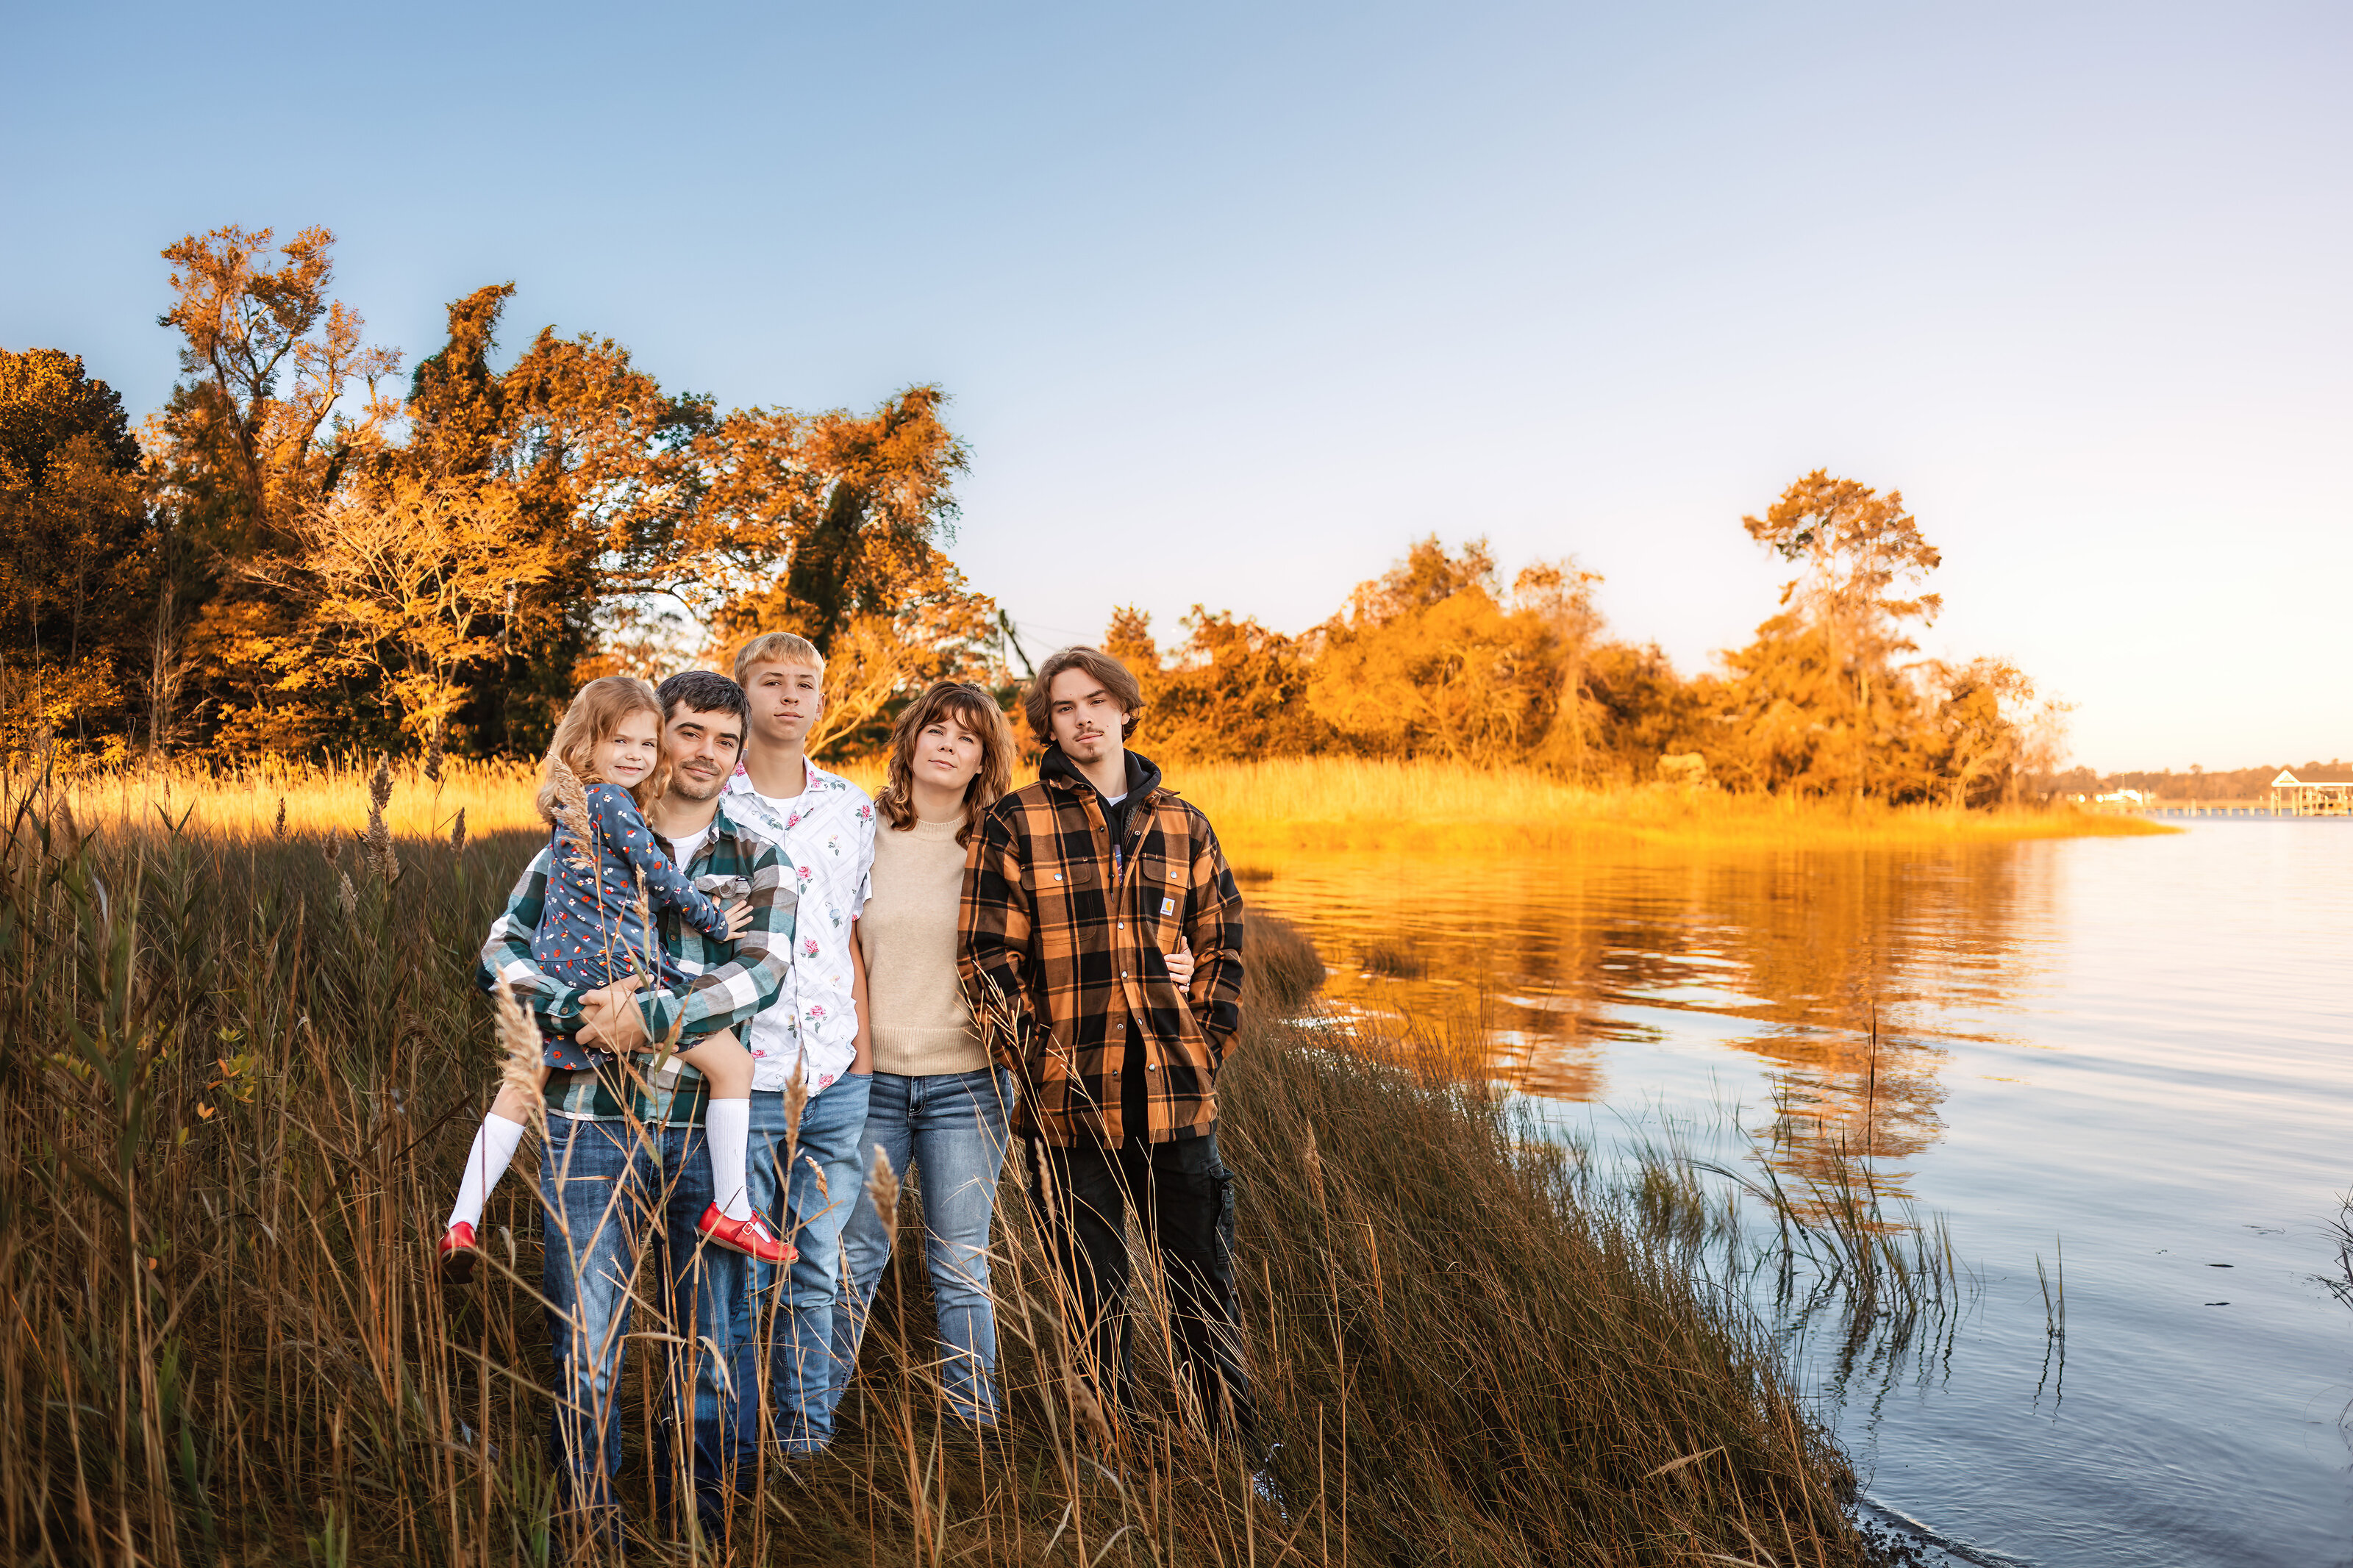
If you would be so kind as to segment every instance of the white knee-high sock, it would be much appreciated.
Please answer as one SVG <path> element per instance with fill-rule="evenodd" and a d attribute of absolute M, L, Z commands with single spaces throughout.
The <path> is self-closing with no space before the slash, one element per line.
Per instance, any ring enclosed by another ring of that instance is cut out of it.
<path fill-rule="evenodd" d="M 714 1193 L 723 1216 L 739 1221 L 752 1216 L 745 1173 L 746 1169 L 751 1103 L 746 1100 L 713 1100 L 707 1102 L 704 1130 L 712 1169 Z"/>
<path fill-rule="evenodd" d="M 487 1197 L 511 1163 L 525 1130 L 523 1125 L 492 1113 L 486 1115 L 472 1145 L 464 1171 L 458 1197 L 447 1225 L 463 1223 L 479 1226 Z"/>

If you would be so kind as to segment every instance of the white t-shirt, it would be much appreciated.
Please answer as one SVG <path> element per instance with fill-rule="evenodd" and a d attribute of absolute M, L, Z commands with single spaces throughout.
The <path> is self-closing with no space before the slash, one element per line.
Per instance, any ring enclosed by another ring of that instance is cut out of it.
<path fill-rule="evenodd" d="M 683 874 L 712 835 L 713 823 L 707 823 L 702 828 L 691 835 L 673 836 L 669 840 L 673 849 L 678 868 Z"/>

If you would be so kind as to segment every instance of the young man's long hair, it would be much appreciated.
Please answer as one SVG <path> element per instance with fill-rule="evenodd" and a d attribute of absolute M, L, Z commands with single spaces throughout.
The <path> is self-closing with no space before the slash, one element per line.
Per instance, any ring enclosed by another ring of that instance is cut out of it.
<path fill-rule="evenodd" d="M 877 795 L 875 805 L 893 830 L 911 830 L 916 819 L 913 795 L 913 774 L 916 750 L 926 729 L 944 721 L 956 722 L 981 741 L 979 770 L 965 787 L 964 819 L 956 834 L 957 844 L 968 846 L 974 827 L 984 812 L 1010 787 L 1017 750 L 1015 738 L 1002 710 L 987 691 L 968 682 L 944 680 L 934 683 L 902 712 L 893 727 L 883 789 Z"/>
<path fill-rule="evenodd" d="M 1035 736 L 1042 743 L 1052 745 L 1050 688 L 1056 677 L 1071 668 L 1079 668 L 1093 679 L 1127 715 L 1122 735 L 1123 742 L 1133 734 L 1144 709 L 1143 690 L 1135 678 L 1119 659 L 1090 646 L 1076 645 L 1057 650 L 1039 664 L 1022 698 L 1025 715 Z"/>
<path fill-rule="evenodd" d="M 543 780 L 535 802 L 540 814 L 553 825 L 556 820 L 557 796 L 553 767 L 560 760 L 585 785 L 606 782 L 596 765 L 596 747 L 612 734 L 622 721 L 641 710 L 653 718 L 658 740 L 662 731 L 663 711 L 654 689 L 648 682 L 633 677 L 613 676 L 590 680 L 572 700 L 557 727 L 543 763 Z M 664 757 L 631 792 L 641 812 L 649 810 L 666 789 L 670 765 Z"/>

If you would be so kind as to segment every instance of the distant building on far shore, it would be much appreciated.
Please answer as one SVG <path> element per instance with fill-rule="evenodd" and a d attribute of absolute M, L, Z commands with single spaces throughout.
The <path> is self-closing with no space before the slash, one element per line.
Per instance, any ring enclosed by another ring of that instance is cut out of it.
<path fill-rule="evenodd" d="M 2275 815 L 2304 816 L 2353 816 L 2353 773 L 2316 773 L 2308 769 L 2304 775 L 2284 768 L 2270 782 L 2271 808 Z"/>

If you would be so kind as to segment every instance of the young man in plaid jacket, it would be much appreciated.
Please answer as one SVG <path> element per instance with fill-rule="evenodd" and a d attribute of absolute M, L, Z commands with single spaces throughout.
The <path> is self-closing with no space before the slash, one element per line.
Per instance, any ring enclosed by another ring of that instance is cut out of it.
<path fill-rule="evenodd" d="M 1163 785 L 1157 767 L 1124 747 L 1143 706 L 1139 686 L 1116 658 L 1080 646 L 1050 656 L 1025 695 L 1026 719 L 1046 747 L 1038 781 L 997 800 L 976 833 L 963 897 L 960 958 L 965 986 L 999 1060 L 1021 1079 L 1013 1130 L 1032 1139 L 1039 1156 L 1029 1173 L 1036 1213 L 1050 1231 L 1093 1350 L 1094 1372 L 1122 1411 L 1133 1409 L 1127 1327 L 1126 1210 L 1134 1207 L 1166 1274 L 1178 1359 L 1210 1429 L 1247 1436 L 1253 1415 L 1233 1276 L 1234 1195 L 1216 1142 L 1215 1076 L 1238 1031 L 1243 923 L 1240 893 L 1205 816 Z M 1189 992 L 1176 988 L 1164 960 L 1183 944 L 1198 961 Z"/>

